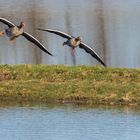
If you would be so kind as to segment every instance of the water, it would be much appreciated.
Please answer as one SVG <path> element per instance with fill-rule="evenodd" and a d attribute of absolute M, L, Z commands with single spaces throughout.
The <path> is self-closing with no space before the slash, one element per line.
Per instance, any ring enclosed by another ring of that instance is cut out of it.
<path fill-rule="evenodd" d="M 96 107 L 69 105 L 56 105 L 58 106 L 52 105 L 27 105 L 16 105 L 0 106 L 0 138 L 3 140 L 32 140 L 30 139 L 37 140 L 39 139 L 44 140 L 94 140 L 102 140 L 100 139 L 107 140 L 126 140 L 139 139 L 140 135 L 140 109 L 134 109 L 127 107 Z"/>
<path fill-rule="evenodd" d="M 16 42 L 12 45 L 8 44 L 6 37 L 0 38 L 0 64 L 23 64 L 27 63 L 36 64 L 40 63 L 47 64 L 58 64 L 75 65 L 73 64 L 82 65 L 94 65 L 99 64 L 98 62 L 83 50 L 79 49 L 76 50 L 75 55 L 72 54 L 69 47 L 61 47 L 65 39 L 55 35 L 35 30 L 36 27 L 57 29 L 71 34 L 75 36 L 81 36 L 84 42 L 95 49 L 95 50 L 100 56 L 107 64 L 108 66 L 115 67 L 125 67 L 136 68 L 140 66 L 139 56 L 140 48 L 140 41 L 139 37 L 140 33 L 139 27 L 140 23 L 140 0 L 116 0 L 118 1 L 110 0 L 58 0 L 37 0 L 24 0 L 20 1 L 14 0 L 0 0 L 0 16 L 8 19 L 18 25 L 20 21 L 25 21 L 26 25 L 25 30 L 27 31 L 39 39 L 50 52 L 54 54 L 54 58 L 42 52 L 36 47 L 28 41 L 22 37 L 16 40 Z M 0 23 L 0 30 L 4 29 L 4 25 Z"/>

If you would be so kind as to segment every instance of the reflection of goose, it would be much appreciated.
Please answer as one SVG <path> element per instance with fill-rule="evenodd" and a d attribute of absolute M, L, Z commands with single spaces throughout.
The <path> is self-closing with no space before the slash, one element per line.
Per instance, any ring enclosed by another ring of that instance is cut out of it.
<path fill-rule="evenodd" d="M 53 33 L 60 36 L 65 38 L 68 39 L 67 41 L 63 43 L 63 45 L 67 45 L 71 47 L 73 50 L 77 47 L 79 46 L 79 47 L 83 49 L 88 53 L 90 54 L 99 61 L 102 65 L 106 67 L 106 65 L 103 61 L 94 50 L 87 45 L 81 42 L 81 38 L 79 37 L 76 38 L 63 32 L 57 30 L 47 29 L 42 29 L 38 28 L 38 30 L 45 31 L 52 33 Z"/>
<path fill-rule="evenodd" d="M 24 32 L 24 26 L 25 26 L 24 22 L 21 22 L 19 26 L 17 26 L 11 22 L 4 18 L 0 18 L 0 22 L 1 22 L 7 25 L 9 28 L 5 29 L 5 31 L 1 31 L 0 34 L 0 36 L 4 35 L 5 32 L 8 37 L 9 37 L 10 41 L 11 41 L 20 36 L 21 35 L 23 36 L 31 42 L 38 46 L 41 50 L 49 54 L 49 55 L 53 55 L 38 41 L 38 40 L 28 33 L 26 32 Z"/>

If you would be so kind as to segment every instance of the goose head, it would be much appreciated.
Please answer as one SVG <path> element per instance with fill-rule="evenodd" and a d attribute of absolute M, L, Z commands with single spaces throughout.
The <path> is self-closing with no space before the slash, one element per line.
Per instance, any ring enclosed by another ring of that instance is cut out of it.
<path fill-rule="evenodd" d="M 22 21 L 19 26 L 19 28 L 23 28 L 25 25 L 26 24 Z"/>
<path fill-rule="evenodd" d="M 76 39 L 75 37 L 75 41 L 78 41 L 76 42 L 81 41 L 81 37 L 79 35 Z"/>

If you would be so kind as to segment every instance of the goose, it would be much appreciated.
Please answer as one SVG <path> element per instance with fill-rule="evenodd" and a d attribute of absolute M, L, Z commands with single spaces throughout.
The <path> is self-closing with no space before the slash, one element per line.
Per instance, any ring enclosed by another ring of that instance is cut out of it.
<path fill-rule="evenodd" d="M 63 46 L 66 45 L 70 46 L 72 49 L 73 50 L 79 46 L 79 48 L 83 49 L 88 53 L 91 55 L 104 66 L 106 67 L 106 65 L 96 52 L 90 47 L 81 41 L 81 37 L 80 36 L 76 37 L 74 37 L 70 35 L 58 30 L 48 29 L 37 28 L 38 30 L 45 31 L 51 33 L 53 33 L 67 39 L 67 41 L 62 44 Z"/>
<path fill-rule="evenodd" d="M 20 24 L 21 25 L 17 26 L 15 24 L 4 18 L 0 17 L 0 22 L 1 22 L 8 26 L 8 28 L 4 28 L 6 29 L 4 31 L 0 31 L 0 36 L 3 36 L 6 32 L 6 34 L 9 38 L 10 41 L 13 41 L 14 40 L 21 35 L 23 36 L 28 40 L 33 43 L 37 46 L 43 51 L 47 53 L 52 56 L 53 56 L 38 40 L 34 37 L 28 33 L 26 32 L 24 32 L 25 23 L 24 22 L 20 22 Z"/>

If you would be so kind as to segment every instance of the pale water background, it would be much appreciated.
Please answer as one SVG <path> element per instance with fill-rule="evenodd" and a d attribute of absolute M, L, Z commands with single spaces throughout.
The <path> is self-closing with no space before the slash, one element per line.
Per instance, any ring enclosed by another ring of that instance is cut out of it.
<path fill-rule="evenodd" d="M 48 33 L 35 30 L 36 27 L 57 29 L 76 36 L 80 35 L 85 43 L 94 48 L 95 50 L 107 64 L 108 66 L 115 67 L 126 67 L 135 68 L 140 67 L 140 0 L 73 0 L 21 0 L 23 1 L 15 0 L 0 0 L 0 16 L 8 19 L 18 25 L 20 21 L 25 21 L 26 24 L 25 31 L 27 31 L 36 37 L 48 48 L 50 52 L 54 54 L 54 57 L 52 57 L 39 50 L 38 48 L 23 37 L 18 38 L 14 45 L 9 45 L 7 41 L 9 38 L 5 37 L 0 38 L 0 64 L 36 64 L 40 63 L 47 64 L 58 64 L 75 65 L 73 64 L 82 65 L 94 65 L 99 64 L 96 60 L 86 53 L 81 49 L 77 49 L 75 55 L 72 55 L 71 51 L 69 47 L 62 47 L 61 43 L 62 44 L 65 39 L 55 35 Z M 0 31 L 6 26 L 0 23 Z"/>
<path fill-rule="evenodd" d="M 67 105 L 41 105 L 37 104 L 31 105 L 27 104 L 21 105 L 22 104 L 14 105 L 0 105 L 0 139 L 5 140 L 138 140 L 140 137 L 140 112 L 139 108 L 123 107 L 111 107 L 103 106 L 105 107 L 99 106 L 89 106 Z"/>
<path fill-rule="evenodd" d="M 35 30 L 37 27 L 57 29 L 71 34 L 75 36 L 81 36 L 86 44 L 93 47 L 96 51 L 104 60 L 108 66 L 115 67 L 125 67 L 136 68 L 140 67 L 140 0 L 60 0 L 0 0 L 0 17 L 4 17 L 17 24 L 22 20 L 26 23 L 25 31 L 29 32 L 40 40 L 55 56 L 52 57 L 39 50 L 38 48 L 23 37 L 18 38 L 14 45 L 9 45 L 6 37 L 0 37 L 0 64 L 38 64 L 42 63 L 44 64 L 89 65 L 94 65 L 99 64 L 96 60 L 82 50 L 77 48 L 75 56 L 72 55 L 69 47 L 62 47 L 62 44 L 65 39 L 55 35 Z M 59 105 L 55 106 L 49 105 L 30 105 L 26 104 L 22 105 L 0 105 L 0 139 L 5 140 L 75 140 L 138 140 L 140 137 L 140 110 L 138 109 L 127 107 L 91 107 L 71 105 Z M 4 29 L 5 25 L 0 22 L 0 30 Z"/>

